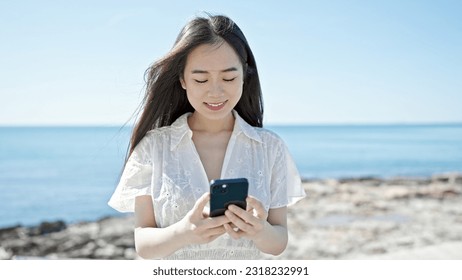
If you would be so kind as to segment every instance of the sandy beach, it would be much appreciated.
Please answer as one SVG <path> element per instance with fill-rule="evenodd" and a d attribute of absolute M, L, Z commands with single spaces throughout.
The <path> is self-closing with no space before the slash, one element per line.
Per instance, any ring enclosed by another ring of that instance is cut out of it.
<path fill-rule="evenodd" d="M 264 255 L 264 259 L 446 259 L 462 260 L 462 173 L 440 174 L 429 178 L 396 178 L 392 179 L 362 178 L 335 180 L 308 180 L 303 183 L 309 197 L 289 208 L 288 220 L 289 232 L 289 244 L 284 253 L 276 257 Z M 0 259 L 48 258 L 53 259 L 138 259 L 133 242 L 133 217 L 108 217 L 98 221 L 67 225 L 62 222 L 50 221 L 35 227 L 28 228 L 20 226 L 0 229 Z"/>

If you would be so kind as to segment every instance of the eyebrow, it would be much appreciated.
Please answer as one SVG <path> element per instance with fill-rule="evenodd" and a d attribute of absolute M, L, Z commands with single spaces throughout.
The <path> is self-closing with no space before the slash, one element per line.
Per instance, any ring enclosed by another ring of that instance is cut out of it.
<path fill-rule="evenodd" d="M 208 71 L 204 70 L 198 70 L 196 69 L 191 71 L 192 74 L 205 74 L 209 73 Z M 235 67 L 232 67 L 225 69 L 220 72 L 228 72 L 237 71 L 239 70 Z"/>

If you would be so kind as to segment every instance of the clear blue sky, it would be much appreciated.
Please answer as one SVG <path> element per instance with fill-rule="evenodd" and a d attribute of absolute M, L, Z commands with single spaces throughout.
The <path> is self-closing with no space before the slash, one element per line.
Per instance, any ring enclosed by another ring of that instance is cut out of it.
<path fill-rule="evenodd" d="M 81 124 L 121 124 L 129 120 L 141 100 L 144 84 L 143 75 L 148 66 L 170 49 L 180 29 L 189 19 L 203 11 L 228 15 L 236 21 L 247 37 L 256 57 L 260 72 L 265 104 L 265 120 L 266 124 L 287 123 L 396 123 L 429 122 L 462 122 L 462 1 L 393 1 L 207 1 L 49 1 L 25 1 L 1 0 L 0 8 L 0 125 Z"/>

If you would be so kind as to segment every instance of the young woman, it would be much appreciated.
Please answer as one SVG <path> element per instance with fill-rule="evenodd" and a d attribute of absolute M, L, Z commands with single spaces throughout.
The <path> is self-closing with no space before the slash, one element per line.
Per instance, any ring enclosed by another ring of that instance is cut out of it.
<path fill-rule="evenodd" d="M 287 206 L 305 196 L 296 167 L 283 141 L 274 133 L 262 128 L 263 106 L 259 77 L 254 57 L 245 37 L 237 25 L 226 16 L 211 16 L 207 18 L 198 17 L 192 20 L 182 29 L 171 51 L 148 69 L 146 93 L 141 114 L 132 133 L 128 158 L 120 182 L 109 202 L 110 206 L 122 212 L 136 212 L 135 243 L 138 254 L 143 258 L 186 259 L 254 259 L 259 257 L 260 252 L 277 255 L 283 252 L 287 244 Z M 209 182 L 214 179 L 246 177 L 249 182 L 249 195 L 247 199 L 247 210 L 231 205 L 223 216 L 209 218 L 207 206 L 210 199 Z"/>

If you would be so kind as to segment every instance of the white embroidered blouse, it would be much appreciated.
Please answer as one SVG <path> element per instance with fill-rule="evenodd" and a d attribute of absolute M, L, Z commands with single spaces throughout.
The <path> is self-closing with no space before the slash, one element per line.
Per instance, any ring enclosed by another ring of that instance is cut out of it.
<path fill-rule="evenodd" d="M 192 113 L 187 113 L 178 118 L 171 126 L 163 127 L 149 131 L 136 147 L 127 162 L 119 183 L 108 204 L 119 212 L 133 212 L 135 197 L 143 195 L 151 195 L 157 224 L 158 227 L 167 227 L 181 220 L 193 207 L 197 199 L 203 194 L 209 191 L 209 181 L 192 140 L 192 132 L 187 123 L 187 118 Z M 296 167 L 283 141 L 274 133 L 266 129 L 249 126 L 234 110 L 235 122 L 234 129 L 228 144 L 221 173 L 221 178 L 229 178 L 246 177 L 249 182 L 249 195 L 256 197 L 264 206 L 266 210 L 287 206 L 306 196 Z M 244 238 L 235 241 L 226 233 L 210 243 L 186 246 L 165 259 L 259 259 L 260 253 L 252 241 Z"/>

